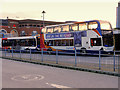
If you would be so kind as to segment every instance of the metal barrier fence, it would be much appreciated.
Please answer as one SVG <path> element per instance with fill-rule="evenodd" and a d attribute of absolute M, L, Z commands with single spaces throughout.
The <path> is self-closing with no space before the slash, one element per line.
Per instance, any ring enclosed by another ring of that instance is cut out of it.
<path fill-rule="evenodd" d="M 119 66 L 120 66 L 119 64 L 120 52 L 116 51 L 115 50 L 113 54 L 101 54 L 101 51 L 99 51 L 99 54 L 96 54 L 92 55 L 89 53 L 84 53 L 78 54 L 78 53 L 75 49 L 75 51 L 71 53 L 67 52 L 69 53 L 60 54 L 59 50 L 53 51 L 46 51 L 46 49 L 42 49 L 41 51 L 37 51 L 35 52 L 32 50 L 15 50 L 11 49 L 13 50 L 2 49 L 2 57 L 17 59 L 28 61 L 38 62 L 39 63 L 43 62 L 45 63 L 61 65 L 66 66 L 78 67 L 86 69 L 99 70 L 103 71 L 116 72 L 118 73 Z M 63 54 L 68 54 L 66 55 Z"/>

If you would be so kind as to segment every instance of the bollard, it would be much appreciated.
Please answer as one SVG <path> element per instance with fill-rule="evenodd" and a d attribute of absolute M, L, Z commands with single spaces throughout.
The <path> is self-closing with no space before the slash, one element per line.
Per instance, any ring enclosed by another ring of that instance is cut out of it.
<path fill-rule="evenodd" d="M 42 63 L 43 61 L 43 47 L 42 49 Z"/>
<path fill-rule="evenodd" d="M 76 46 L 75 48 L 75 66 L 77 66 L 77 61 L 76 50 Z"/>
<path fill-rule="evenodd" d="M 101 50 L 99 50 L 99 71 L 101 68 Z"/>
<path fill-rule="evenodd" d="M 6 56 L 6 47 L 5 49 L 5 58 Z"/>
<path fill-rule="evenodd" d="M 58 64 L 58 50 L 56 48 L 56 64 Z"/>
<path fill-rule="evenodd" d="M 115 70 L 115 50 L 114 53 L 114 57 L 113 55 L 114 59 L 114 72 Z"/>
<path fill-rule="evenodd" d="M 31 48 L 30 50 L 30 61 L 31 59 Z"/>

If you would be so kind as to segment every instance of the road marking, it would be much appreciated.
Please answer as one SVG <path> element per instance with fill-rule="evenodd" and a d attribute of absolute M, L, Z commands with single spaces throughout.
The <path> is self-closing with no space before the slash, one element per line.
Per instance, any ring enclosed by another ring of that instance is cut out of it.
<path fill-rule="evenodd" d="M 51 84 L 53 83 L 49 84 L 51 83 L 45 83 L 48 85 L 58 88 L 72 88 L 70 87 L 61 85 L 55 84 Z"/>
<path fill-rule="evenodd" d="M 25 75 L 18 75 L 11 78 L 12 80 L 17 81 L 25 81 L 38 80 L 44 79 L 44 76 L 35 74 L 29 74 Z"/>

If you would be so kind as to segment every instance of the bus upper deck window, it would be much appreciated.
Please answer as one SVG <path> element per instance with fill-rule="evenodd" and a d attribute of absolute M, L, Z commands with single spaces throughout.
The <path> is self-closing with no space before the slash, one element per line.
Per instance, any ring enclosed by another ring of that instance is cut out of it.
<path fill-rule="evenodd" d="M 100 22 L 101 28 L 101 30 L 112 30 L 111 24 L 107 22 Z"/>
<path fill-rule="evenodd" d="M 54 32 L 56 33 L 60 32 L 60 28 L 61 27 L 57 26 L 55 27 L 54 28 Z"/>
<path fill-rule="evenodd" d="M 68 32 L 69 30 L 69 25 L 63 25 L 65 26 L 61 26 L 61 32 Z"/>
<path fill-rule="evenodd" d="M 46 33 L 46 28 L 43 28 L 42 31 L 42 33 Z"/>
<path fill-rule="evenodd" d="M 83 23 L 79 24 L 79 31 L 83 30 L 87 30 L 87 23 Z"/>
<path fill-rule="evenodd" d="M 78 25 L 76 24 L 72 25 L 70 25 L 70 27 L 69 31 L 78 31 Z"/>
<path fill-rule="evenodd" d="M 96 29 L 98 26 L 97 22 L 91 22 L 88 24 L 88 28 L 89 30 Z"/>
<path fill-rule="evenodd" d="M 47 33 L 53 33 L 53 27 L 48 27 L 47 29 Z"/>

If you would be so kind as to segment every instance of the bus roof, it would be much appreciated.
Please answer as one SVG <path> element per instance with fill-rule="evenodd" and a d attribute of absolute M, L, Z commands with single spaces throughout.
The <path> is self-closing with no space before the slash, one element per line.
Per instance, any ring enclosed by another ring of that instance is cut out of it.
<path fill-rule="evenodd" d="M 62 24 L 52 25 L 46 26 L 46 28 L 51 27 L 61 26 L 66 25 L 71 25 L 75 23 L 65 23 L 67 24 Z"/>
<path fill-rule="evenodd" d="M 88 21 L 84 21 L 80 22 L 75 22 L 76 24 L 83 23 L 95 22 L 99 22 L 102 23 L 100 22 L 104 23 L 102 22 L 106 23 L 110 23 L 108 21 L 100 20 L 92 20 Z"/>
<path fill-rule="evenodd" d="M 35 36 L 25 36 L 23 37 L 11 37 L 6 39 L 31 39 L 37 37 Z"/>
<path fill-rule="evenodd" d="M 89 20 L 91 21 L 86 21 L 76 22 L 63 24 L 52 25 L 46 26 L 46 28 L 49 27 L 53 27 L 65 25 L 67 25 L 77 24 L 86 23 L 92 22 L 105 23 L 110 23 L 108 21 L 100 20 Z"/>

